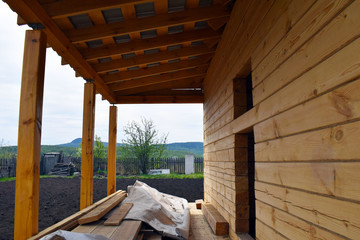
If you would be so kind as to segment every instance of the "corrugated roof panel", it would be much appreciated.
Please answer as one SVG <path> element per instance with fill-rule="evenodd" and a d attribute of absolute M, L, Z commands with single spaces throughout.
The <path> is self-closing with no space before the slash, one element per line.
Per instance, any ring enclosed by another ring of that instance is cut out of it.
<path fill-rule="evenodd" d="M 88 47 L 88 48 L 92 48 L 99 47 L 103 46 L 103 43 L 101 39 L 97 39 L 99 40 L 95 40 L 86 42 L 86 43 Z"/>
<path fill-rule="evenodd" d="M 200 22 L 195 22 L 195 24 L 194 29 L 198 30 L 199 29 L 203 29 L 208 28 L 208 24 L 207 21 L 198 21 Z"/>
<path fill-rule="evenodd" d="M 193 41 L 195 42 L 191 42 L 191 46 L 199 46 L 204 45 L 203 41 Z"/>
<path fill-rule="evenodd" d="M 126 35 L 122 35 L 114 37 L 115 42 L 117 43 L 121 43 L 130 42 L 131 40 L 130 36 L 128 35 L 130 34 L 124 34 Z"/>
<path fill-rule="evenodd" d="M 145 49 L 144 54 L 150 54 L 157 53 L 161 50 L 158 48 L 154 49 L 146 50 Z"/>
<path fill-rule="evenodd" d="M 147 64 L 147 67 L 153 67 L 158 66 L 161 64 L 159 62 L 155 63 Z"/>
<path fill-rule="evenodd" d="M 168 50 L 174 50 L 182 48 L 182 45 L 181 44 L 177 44 L 177 45 L 168 46 L 167 49 Z"/>
<path fill-rule="evenodd" d="M 111 57 L 108 57 L 99 59 L 98 60 L 99 63 L 109 62 L 113 59 Z"/>
<path fill-rule="evenodd" d="M 155 11 L 154 2 L 146 2 L 148 3 L 137 4 L 133 5 L 135 6 L 136 17 L 139 18 L 147 17 L 151 16 L 155 16 Z"/>
<path fill-rule="evenodd" d="M 171 59 L 173 60 L 169 60 L 168 63 L 171 63 L 180 62 L 180 59 Z"/>
<path fill-rule="evenodd" d="M 82 14 L 78 15 L 69 17 L 69 19 L 73 25 L 75 29 L 85 28 L 92 27 L 93 25 L 93 24 L 88 15 L 89 14 Z"/>
<path fill-rule="evenodd" d="M 122 54 L 122 58 L 125 59 L 136 57 L 136 54 L 134 53 L 129 53 L 127 54 Z"/>
<path fill-rule="evenodd" d="M 124 21 L 124 19 L 121 8 L 115 8 L 113 9 L 103 10 L 102 12 L 106 22 L 109 23 L 119 22 Z"/>
<path fill-rule="evenodd" d="M 186 0 L 168 0 L 168 11 L 169 13 L 173 12 L 184 11 L 185 9 L 186 4 Z"/>
<path fill-rule="evenodd" d="M 184 25 L 178 25 L 174 26 L 168 27 L 168 34 L 171 34 L 180 33 L 184 31 Z"/>
<path fill-rule="evenodd" d="M 207 7 L 213 5 L 213 0 L 199 0 L 199 7 Z"/>
<path fill-rule="evenodd" d="M 137 70 L 141 68 L 139 66 L 136 66 L 132 67 L 126 69 L 131 71 L 132 70 Z"/>
<path fill-rule="evenodd" d="M 140 32 L 141 39 L 144 39 L 157 37 L 157 32 L 155 28 L 154 30 L 152 30 Z"/>

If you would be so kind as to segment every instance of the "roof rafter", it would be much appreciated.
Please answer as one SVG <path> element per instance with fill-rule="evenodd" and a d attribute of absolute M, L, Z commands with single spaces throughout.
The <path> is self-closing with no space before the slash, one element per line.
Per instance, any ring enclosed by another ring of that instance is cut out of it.
<path fill-rule="evenodd" d="M 146 94 L 146 92 L 150 92 L 152 91 L 169 89 L 184 88 L 202 88 L 203 78 L 202 76 L 198 76 L 196 77 L 192 77 L 184 79 L 180 80 L 182 81 L 175 80 L 167 82 L 164 82 L 147 86 L 147 88 L 145 89 L 141 87 L 123 90 L 117 91 L 116 94 L 117 96 L 124 95 L 133 95 L 141 93 Z"/>
<path fill-rule="evenodd" d="M 137 94 L 137 96 L 169 96 L 167 95 L 176 96 L 196 96 L 200 95 L 202 96 L 203 94 L 202 90 L 196 89 L 187 88 L 185 89 L 174 89 L 158 90 L 142 93 Z"/>
<path fill-rule="evenodd" d="M 196 47 L 192 47 L 174 50 L 143 55 L 131 58 L 125 59 L 121 59 L 108 62 L 101 63 L 97 63 L 92 65 L 97 73 L 104 73 L 110 71 L 126 68 L 128 68 L 144 64 L 148 64 L 155 63 L 166 60 L 167 61 L 177 59 L 181 57 L 188 57 L 202 55 L 211 53 L 215 51 L 214 49 L 210 49 L 205 46 L 198 46 Z"/>
<path fill-rule="evenodd" d="M 194 68 L 196 69 L 188 69 L 170 73 L 160 75 L 141 78 L 112 84 L 109 85 L 111 89 L 115 92 L 116 91 L 146 86 L 170 81 L 178 80 L 180 81 L 187 78 L 198 76 L 202 76 L 206 75 L 204 69 L 198 68 Z"/>
<path fill-rule="evenodd" d="M 189 60 L 184 60 L 179 62 L 162 64 L 158 66 L 151 67 L 143 69 L 134 70 L 128 71 L 123 71 L 118 73 L 102 75 L 102 78 L 106 84 L 132 79 L 134 78 L 145 77 L 153 75 L 161 74 L 177 70 L 181 70 L 195 67 L 204 65 L 204 66 L 209 64 L 205 61 L 205 59 L 200 57 L 195 59 Z"/>
<path fill-rule="evenodd" d="M 81 42 L 95 40 L 107 37 L 116 36 L 137 32 L 152 30 L 161 27 L 167 27 L 179 25 L 193 22 L 202 21 L 229 16 L 229 13 L 220 5 L 212 5 L 214 6 L 195 9 L 189 9 L 184 11 L 172 13 L 161 14 L 150 17 L 134 19 L 116 23 L 97 25 L 87 28 L 69 30 L 67 33 L 72 42 Z"/>
<path fill-rule="evenodd" d="M 71 0 L 63 0 L 61 1 L 57 1 L 46 3 L 42 5 L 44 9 L 48 12 L 49 16 L 54 19 L 65 17 L 102 10 L 115 8 L 119 8 L 127 5 L 131 5 L 154 1 L 152 0 L 79 0 L 75 1 Z"/>
<path fill-rule="evenodd" d="M 144 103 L 148 104 L 165 103 L 203 103 L 204 99 L 203 95 L 193 95 L 191 96 L 118 96 L 117 99 L 117 104 L 139 104 Z"/>
<path fill-rule="evenodd" d="M 47 14 L 40 4 L 35 0 L 6 0 L 7 4 L 15 11 L 25 20 L 30 19 L 35 19 L 44 26 L 44 31 L 47 35 L 48 41 L 54 50 L 58 52 L 58 54 L 65 58 L 68 63 L 73 67 L 75 71 L 79 72 L 84 78 L 94 80 L 97 90 L 102 94 L 104 98 L 111 102 L 115 102 L 115 95 L 108 87 L 99 76 L 88 63 L 83 59 L 81 54 L 69 40 L 66 36 L 55 23 Z"/>
<path fill-rule="evenodd" d="M 149 39 L 135 39 L 129 42 L 125 43 L 108 45 L 101 47 L 93 48 L 89 48 L 81 50 L 82 53 L 85 59 L 90 60 L 118 55 L 125 54 L 137 51 L 141 51 L 169 46 L 174 45 L 180 44 L 184 42 L 191 42 L 203 40 L 208 39 L 220 39 L 221 34 L 214 31 L 210 29 L 205 29 L 201 30 L 197 30 L 186 32 L 174 34 L 167 35 Z"/>

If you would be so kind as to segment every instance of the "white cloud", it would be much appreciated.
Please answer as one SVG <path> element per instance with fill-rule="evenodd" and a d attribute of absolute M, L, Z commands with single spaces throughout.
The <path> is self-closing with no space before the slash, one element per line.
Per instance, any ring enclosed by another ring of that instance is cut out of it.
<path fill-rule="evenodd" d="M 81 137 L 82 129 L 83 85 L 85 81 L 81 78 L 76 78 L 73 70 L 68 66 L 61 66 L 59 56 L 51 49 L 47 48 L 43 114 L 42 144 L 58 144 L 72 141 L 74 138 Z M 6 143 L 14 146 L 17 142 L 17 137 L 19 102 L 23 49 L 26 26 L 19 27 L 16 23 L 17 15 L 11 11 L 6 4 L 0 1 L 0 26 L 2 33 L 0 40 L 1 53 L 0 66 L 0 139 L 4 139 Z M 160 132 L 164 134 L 169 133 L 169 142 L 202 141 L 202 104 L 158 104 L 142 105 L 118 105 L 118 143 L 123 137 L 123 127 L 131 120 L 139 121 L 143 117 L 152 119 Z M 97 94 L 96 103 L 95 133 L 101 137 L 103 141 L 107 141 L 108 135 L 109 102 L 101 100 L 101 96 Z"/>

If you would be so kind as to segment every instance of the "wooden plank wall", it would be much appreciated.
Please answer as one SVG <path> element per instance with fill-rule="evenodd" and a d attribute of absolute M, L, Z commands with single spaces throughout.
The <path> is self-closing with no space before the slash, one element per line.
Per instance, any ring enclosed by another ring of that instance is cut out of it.
<path fill-rule="evenodd" d="M 253 127 L 255 138 L 256 239 L 356 239 L 360 234 L 360 184 L 359 138 L 360 134 L 360 30 L 360 1 L 344 0 L 335 1 L 327 0 L 242 1 L 238 0 L 235 4 L 232 14 L 218 47 L 205 79 L 204 126 L 205 201 L 211 202 L 230 223 L 230 236 L 235 239 L 235 232 L 239 230 L 236 223 L 240 220 L 236 213 L 240 203 L 247 200 L 241 193 L 241 186 L 245 185 L 238 176 L 235 165 L 238 160 L 235 153 L 239 145 L 236 141 L 236 131 L 245 132 Z M 233 79 L 246 76 L 252 72 L 253 92 L 253 109 L 236 119 L 234 112 L 234 92 Z"/>

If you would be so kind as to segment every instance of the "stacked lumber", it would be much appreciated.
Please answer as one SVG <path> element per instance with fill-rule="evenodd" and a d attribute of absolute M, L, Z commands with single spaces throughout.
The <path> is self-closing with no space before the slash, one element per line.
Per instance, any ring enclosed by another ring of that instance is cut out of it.
<path fill-rule="evenodd" d="M 227 235 L 229 232 L 229 225 L 227 221 L 224 218 L 215 208 L 212 204 L 208 203 L 203 203 L 202 206 L 202 211 L 205 218 L 209 224 L 211 228 L 216 235 Z"/>

